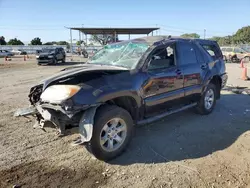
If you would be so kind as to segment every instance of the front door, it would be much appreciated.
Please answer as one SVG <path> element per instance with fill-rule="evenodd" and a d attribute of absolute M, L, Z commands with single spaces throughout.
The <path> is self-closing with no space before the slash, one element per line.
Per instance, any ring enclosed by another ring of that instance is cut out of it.
<path fill-rule="evenodd" d="M 175 49 L 176 47 L 175 43 L 170 44 L 161 46 L 157 48 L 153 51 L 149 57 L 150 59 L 147 72 L 148 78 L 142 87 L 146 109 L 146 117 L 152 116 L 154 115 L 168 110 L 175 106 L 175 102 L 184 96 L 183 83 L 183 76 L 181 71 L 178 67 L 176 53 Z"/>

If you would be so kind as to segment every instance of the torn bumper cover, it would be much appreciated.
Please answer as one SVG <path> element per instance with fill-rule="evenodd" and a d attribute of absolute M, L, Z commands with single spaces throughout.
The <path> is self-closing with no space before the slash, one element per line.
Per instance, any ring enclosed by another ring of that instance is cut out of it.
<path fill-rule="evenodd" d="M 32 115 L 37 117 L 37 120 L 34 126 L 34 127 L 38 127 L 44 129 L 44 127 L 47 127 L 46 124 L 48 122 L 52 123 L 58 130 L 58 131 L 61 136 L 65 134 L 66 126 L 67 125 L 73 125 L 73 127 L 79 126 L 80 141 L 79 145 L 81 143 L 89 142 L 91 140 L 93 131 L 94 118 L 96 110 L 100 105 L 101 104 L 97 104 L 85 107 L 80 111 L 78 112 L 66 112 L 63 108 L 59 106 L 55 106 L 48 104 L 44 104 L 40 105 L 41 104 L 33 106 L 26 108 L 17 110 L 14 115 L 15 117 L 24 116 L 28 116 Z"/>

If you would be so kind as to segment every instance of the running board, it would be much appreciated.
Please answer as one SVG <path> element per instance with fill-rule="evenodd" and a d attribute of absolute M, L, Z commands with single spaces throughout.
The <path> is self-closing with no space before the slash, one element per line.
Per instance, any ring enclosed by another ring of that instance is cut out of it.
<path fill-rule="evenodd" d="M 169 115 L 182 111 L 186 110 L 193 107 L 197 105 L 197 103 L 192 103 L 192 104 L 184 106 L 175 110 L 168 111 L 163 113 L 159 115 L 154 116 L 140 121 L 137 123 L 138 125 L 147 124 L 151 123 L 160 119 Z"/>

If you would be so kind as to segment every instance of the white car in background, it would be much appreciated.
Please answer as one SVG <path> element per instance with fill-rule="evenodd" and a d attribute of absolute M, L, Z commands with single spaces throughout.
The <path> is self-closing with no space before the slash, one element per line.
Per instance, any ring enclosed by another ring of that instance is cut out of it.
<path fill-rule="evenodd" d="M 16 49 L 18 50 L 14 49 L 11 51 L 11 52 L 16 55 L 27 55 L 27 52 L 21 49 Z"/>
<path fill-rule="evenodd" d="M 10 57 L 14 55 L 13 53 L 7 50 L 0 50 L 0 57 Z"/>

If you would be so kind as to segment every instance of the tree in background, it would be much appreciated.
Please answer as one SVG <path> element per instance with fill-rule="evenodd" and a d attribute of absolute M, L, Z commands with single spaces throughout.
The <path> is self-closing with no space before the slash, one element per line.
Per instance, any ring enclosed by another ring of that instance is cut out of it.
<path fill-rule="evenodd" d="M 242 44 L 249 44 L 250 42 L 250 26 L 246 26 L 248 27 L 243 27 L 236 32 L 234 36 L 233 34 L 233 40 L 235 43 Z"/>
<path fill-rule="evenodd" d="M 114 35 L 106 34 L 102 34 L 104 35 L 91 35 L 90 41 L 95 42 L 96 42 L 102 45 L 107 45 L 105 44 L 111 43 L 115 41 L 115 39 Z M 116 38 L 116 41 L 118 41 L 118 35 Z"/>
<path fill-rule="evenodd" d="M 181 37 L 186 38 L 200 38 L 200 35 L 196 33 L 186 33 L 182 35 L 181 36 Z"/>
<path fill-rule="evenodd" d="M 4 36 L 0 36 L 0 45 L 6 45 L 7 44 L 5 40 L 5 37 Z"/>
<path fill-rule="evenodd" d="M 70 46 L 68 42 L 66 41 L 60 41 L 56 43 L 58 44 L 56 45 L 66 45 L 66 48 L 69 49 L 70 49 Z"/>
<path fill-rule="evenodd" d="M 35 38 L 31 40 L 31 45 L 42 45 L 41 39 L 38 37 Z"/>
<path fill-rule="evenodd" d="M 80 46 L 78 45 L 84 44 L 82 45 L 86 46 L 86 42 L 82 40 L 81 41 L 77 41 L 76 44 L 76 45 Z"/>
<path fill-rule="evenodd" d="M 250 26 L 246 26 L 248 27 L 243 27 L 237 31 L 234 35 L 230 35 L 222 37 L 215 37 L 209 38 L 212 40 L 213 40 L 217 41 L 220 46 L 227 45 L 231 45 L 246 44 L 250 44 Z"/>
<path fill-rule="evenodd" d="M 7 44 L 10 45 L 24 45 L 24 43 L 16 38 L 12 39 L 10 39 Z"/>
<path fill-rule="evenodd" d="M 66 41 L 59 41 L 58 40 L 57 45 L 67 45 L 70 44 Z"/>
<path fill-rule="evenodd" d="M 43 45 L 56 45 L 58 43 L 54 41 L 50 42 L 43 43 Z"/>
<path fill-rule="evenodd" d="M 66 45 L 66 48 L 69 49 L 70 47 L 69 43 L 66 41 L 61 41 L 55 42 L 57 41 L 51 41 L 53 42 L 47 42 L 42 44 L 45 45 Z"/>

